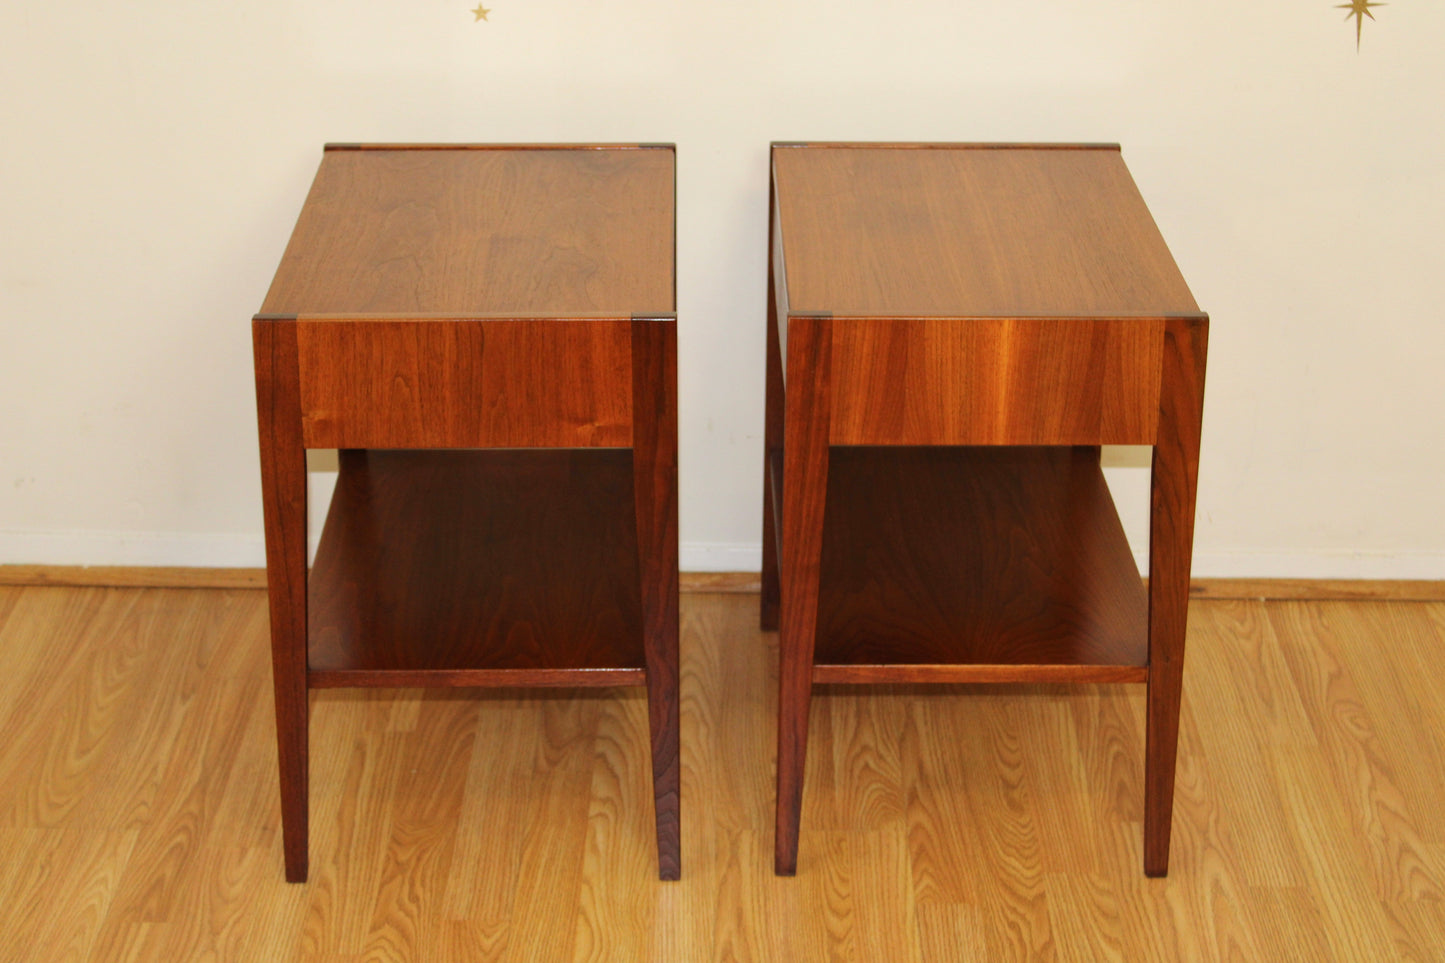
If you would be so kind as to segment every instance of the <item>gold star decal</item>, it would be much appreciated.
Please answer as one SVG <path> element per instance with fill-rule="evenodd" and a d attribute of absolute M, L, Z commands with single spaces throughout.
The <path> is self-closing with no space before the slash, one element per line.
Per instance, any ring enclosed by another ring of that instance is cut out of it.
<path fill-rule="evenodd" d="M 1374 20 L 1374 16 L 1369 8 L 1388 4 L 1371 0 L 1351 0 L 1351 2 L 1338 4 L 1337 9 L 1347 9 L 1346 21 L 1351 18 L 1356 19 L 1357 37 L 1357 52 L 1359 49 L 1364 16 Z"/>
<path fill-rule="evenodd" d="M 488 19 L 488 15 L 492 10 L 479 4 L 479 6 L 471 11 L 474 15 L 475 19 L 474 22 L 484 21 Z"/>

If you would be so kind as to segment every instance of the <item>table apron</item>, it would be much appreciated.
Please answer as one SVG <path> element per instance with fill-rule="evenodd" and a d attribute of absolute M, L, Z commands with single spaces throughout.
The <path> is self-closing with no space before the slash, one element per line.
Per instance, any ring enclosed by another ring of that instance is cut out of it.
<path fill-rule="evenodd" d="M 1154 318 L 1064 319 L 836 318 L 832 319 L 832 409 L 829 443 L 841 445 L 1044 445 L 1153 444 L 1157 431 L 1165 322 Z"/>
<path fill-rule="evenodd" d="M 304 442 L 307 448 L 629 447 L 632 443 L 631 319 L 598 319 L 382 321 L 300 320 L 297 327 Z"/>

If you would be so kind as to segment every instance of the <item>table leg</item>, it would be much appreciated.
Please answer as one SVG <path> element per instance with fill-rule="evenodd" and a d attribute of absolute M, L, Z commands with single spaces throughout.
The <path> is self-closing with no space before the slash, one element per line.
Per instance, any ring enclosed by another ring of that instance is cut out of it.
<path fill-rule="evenodd" d="M 1152 466 L 1149 583 L 1149 664 L 1146 735 L 1144 839 L 1145 874 L 1152 877 L 1167 875 L 1168 867 L 1186 629 L 1208 325 L 1207 319 L 1170 319 L 1166 325 L 1159 425 Z"/>
<path fill-rule="evenodd" d="M 795 875 L 812 683 L 813 659 L 818 600 L 818 585 L 828 473 L 831 366 L 831 318 L 826 316 L 799 316 L 788 319 L 788 387 L 785 403 L 783 542 L 781 564 L 781 629 L 775 849 L 775 872 L 779 875 Z"/>
<path fill-rule="evenodd" d="M 632 323 L 634 489 L 638 539 L 659 872 L 660 879 L 673 880 L 680 878 L 679 621 L 676 367 L 676 319 L 635 319 Z"/>
<path fill-rule="evenodd" d="M 253 324 L 273 672 L 286 880 L 304 883 L 308 869 L 308 757 L 307 638 L 307 516 L 305 451 L 302 440 L 296 324 L 295 319 L 258 317 Z"/>

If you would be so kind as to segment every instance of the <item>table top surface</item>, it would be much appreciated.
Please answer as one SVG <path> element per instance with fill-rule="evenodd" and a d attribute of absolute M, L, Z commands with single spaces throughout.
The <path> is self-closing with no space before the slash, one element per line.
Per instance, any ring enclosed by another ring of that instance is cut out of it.
<path fill-rule="evenodd" d="M 777 145 L 772 154 L 783 249 L 789 311 L 860 317 L 1155 317 L 1197 313 L 1197 306 L 1115 145 L 824 145 Z"/>
<path fill-rule="evenodd" d="M 670 146 L 632 145 L 537 147 L 392 145 L 328 146 L 261 312 L 282 315 L 430 316 L 546 316 L 658 314 L 674 311 L 674 152 Z"/>

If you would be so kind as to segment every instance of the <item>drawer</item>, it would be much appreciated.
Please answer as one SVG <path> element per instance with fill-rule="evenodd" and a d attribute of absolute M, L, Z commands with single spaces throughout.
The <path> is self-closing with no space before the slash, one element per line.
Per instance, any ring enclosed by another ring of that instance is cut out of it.
<path fill-rule="evenodd" d="M 833 318 L 832 329 L 831 445 L 1057 445 L 1154 444 L 1158 419 L 1164 324 L 1160 318 L 1068 319 Z"/>
<path fill-rule="evenodd" d="M 588 318 L 584 319 L 371 321 L 302 319 L 297 326 L 304 445 L 309 448 L 629 447 L 632 441 L 631 319 Z"/>

